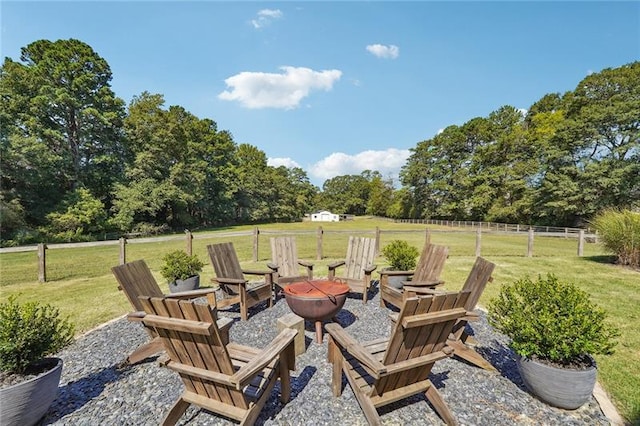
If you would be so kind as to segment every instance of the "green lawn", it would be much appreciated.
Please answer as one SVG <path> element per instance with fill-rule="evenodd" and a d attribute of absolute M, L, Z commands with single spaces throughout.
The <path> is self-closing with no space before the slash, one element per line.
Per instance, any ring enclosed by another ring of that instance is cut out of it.
<path fill-rule="evenodd" d="M 640 423 L 640 332 L 640 273 L 607 263 L 610 259 L 598 244 L 585 244 L 585 257 L 577 257 L 577 243 L 575 239 L 535 237 L 532 259 L 526 257 L 527 235 L 509 235 L 490 233 L 482 235 L 482 255 L 497 264 L 493 283 L 488 286 L 480 301 L 482 306 L 497 294 L 500 286 L 527 275 L 554 273 L 562 280 L 572 281 L 592 295 L 592 299 L 609 312 L 610 319 L 622 332 L 615 355 L 597 357 L 600 380 L 623 416 L 632 423 Z M 10 253 L 0 254 L 0 300 L 5 300 L 10 295 L 19 293 L 20 300 L 42 300 L 59 307 L 64 314 L 69 315 L 80 333 L 126 313 L 130 308 L 126 298 L 118 292 L 109 268 L 119 262 L 119 246 L 113 245 L 99 247 L 47 249 L 47 283 L 38 284 L 38 260 L 36 252 Z M 376 219 L 358 218 L 358 220 L 323 224 L 323 259 L 316 260 L 316 239 L 317 223 L 304 223 L 260 225 L 259 262 L 252 262 L 252 236 L 220 236 L 222 232 L 253 231 L 254 226 L 242 226 L 194 234 L 193 251 L 207 263 L 200 282 L 208 283 L 213 274 L 206 253 L 206 244 L 232 240 L 244 267 L 264 268 L 270 257 L 269 238 L 272 233 L 291 233 L 296 236 L 300 258 L 315 261 L 314 276 L 326 276 L 328 263 L 345 256 L 348 235 L 374 236 L 376 227 L 380 228 L 381 246 L 393 239 L 405 239 L 421 250 L 425 237 L 425 225 L 401 224 Z M 476 235 L 471 231 L 463 232 L 455 228 L 430 228 L 431 242 L 450 246 L 450 255 L 443 274 L 447 288 L 454 290 L 461 287 L 474 261 Z M 163 290 L 168 291 L 168 285 L 162 282 L 159 272 L 163 255 L 172 250 L 185 248 L 184 233 L 169 241 L 145 243 L 130 242 L 127 246 L 127 260 L 145 258 Z M 378 258 L 379 269 L 385 265 L 384 259 Z"/>

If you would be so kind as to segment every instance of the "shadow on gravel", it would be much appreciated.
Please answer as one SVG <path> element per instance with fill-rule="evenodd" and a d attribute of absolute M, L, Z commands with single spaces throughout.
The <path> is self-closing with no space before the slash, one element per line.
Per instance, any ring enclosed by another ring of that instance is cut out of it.
<path fill-rule="evenodd" d="M 518 371 L 513 351 L 508 347 L 494 339 L 490 346 L 479 346 L 474 349 L 487 360 L 498 370 L 501 375 L 511 381 L 522 390 L 526 391 L 524 384 Z"/>
<path fill-rule="evenodd" d="M 79 380 L 67 383 L 66 385 L 59 387 L 57 398 L 52 405 L 40 424 L 44 425 L 52 423 L 82 408 L 86 403 L 99 396 L 102 392 L 106 385 L 130 374 L 130 366 L 121 367 L 118 365 L 114 365 L 97 372 L 89 375 Z M 150 362 L 157 358 L 148 358 L 145 362 Z"/>

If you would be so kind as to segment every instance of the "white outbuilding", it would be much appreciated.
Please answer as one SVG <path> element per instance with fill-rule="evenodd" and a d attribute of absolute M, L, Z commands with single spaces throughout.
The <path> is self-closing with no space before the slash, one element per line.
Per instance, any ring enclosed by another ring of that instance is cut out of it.
<path fill-rule="evenodd" d="M 333 222 L 336 222 L 340 220 L 340 216 L 337 214 L 332 213 L 328 211 L 318 211 L 320 212 L 315 212 L 311 214 L 311 221 Z"/>

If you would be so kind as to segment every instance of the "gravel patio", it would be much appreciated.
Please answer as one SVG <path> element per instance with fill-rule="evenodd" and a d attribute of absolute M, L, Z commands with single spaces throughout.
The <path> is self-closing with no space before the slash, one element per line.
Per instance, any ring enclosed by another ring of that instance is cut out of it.
<path fill-rule="evenodd" d="M 154 358 L 132 366 L 123 365 L 123 361 L 134 348 L 148 339 L 141 326 L 120 318 L 95 329 L 78 339 L 74 344 L 58 354 L 65 362 L 58 396 L 41 424 L 70 425 L 158 425 L 184 387 L 177 374 L 158 365 Z M 461 425 L 610 425 L 593 396 L 586 405 L 574 411 L 552 408 L 527 393 L 518 374 L 513 354 L 507 346 L 506 338 L 492 330 L 481 311 L 481 320 L 473 325 L 474 334 L 482 346 L 477 348 L 500 372 L 492 373 L 451 358 L 436 362 L 430 378 Z M 326 360 L 327 337 L 321 345 L 315 342 L 313 324 L 306 322 L 307 351 L 296 358 L 296 369 L 292 374 L 292 399 L 284 406 L 279 400 L 279 384 L 275 388 L 256 424 L 283 425 L 367 425 L 364 416 L 343 376 L 344 391 L 341 397 L 333 398 L 331 391 L 331 366 Z M 249 321 L 240 321 L 239 310 L 219 310 L 219 316 L 235 319 L 230 335 L 233 342 L 264 348 L 277 334 L 277 319 L 290 311 L 283 297 L 270 310 L 264 303 L 251 309 Z M 366 306 L 356 297 L 348 298 L 337 320 L 360 342 L 388 335 L 391 323 L 388 317 L 389 310 L 379 306 L 379 296 L 375 287 Z M 444 424 L 420 394 L 383 408 L 379 411 L 383 424 L 396 425 Z M 233 423 L 191 406 L 179 423 L 185 425 L 219 425 Z"/>

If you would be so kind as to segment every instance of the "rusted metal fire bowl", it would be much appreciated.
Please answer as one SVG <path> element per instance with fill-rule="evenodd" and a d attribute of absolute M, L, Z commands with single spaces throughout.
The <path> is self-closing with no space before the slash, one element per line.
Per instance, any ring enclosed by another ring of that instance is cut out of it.
<path fill-rule="evenodd" d="M 347 295 L 350 289 L 346 284 L 337 281 L 321 280 L 308 280 L 303 282 L 296 282 L 289 285 L 284 288 L 285 299 L 290 308 L 294 313 L 303 318 L 315 322 L 316 336 L 316 341 L 322 344 L 322 321 L 332 319 L 338 313 L 345 303 Z"/>
<path fill-rule="evenodd" d="M 284 288 L 284 292 L 286 300 L 291 310 L 296 314 L 306 319 L 316 321 L 326 320 L 334 317 L 344 304 L 350 287 L 340 282 L 324 280 L 309 280 L 311 281 L 296 282 L 289 285 Z"/>

